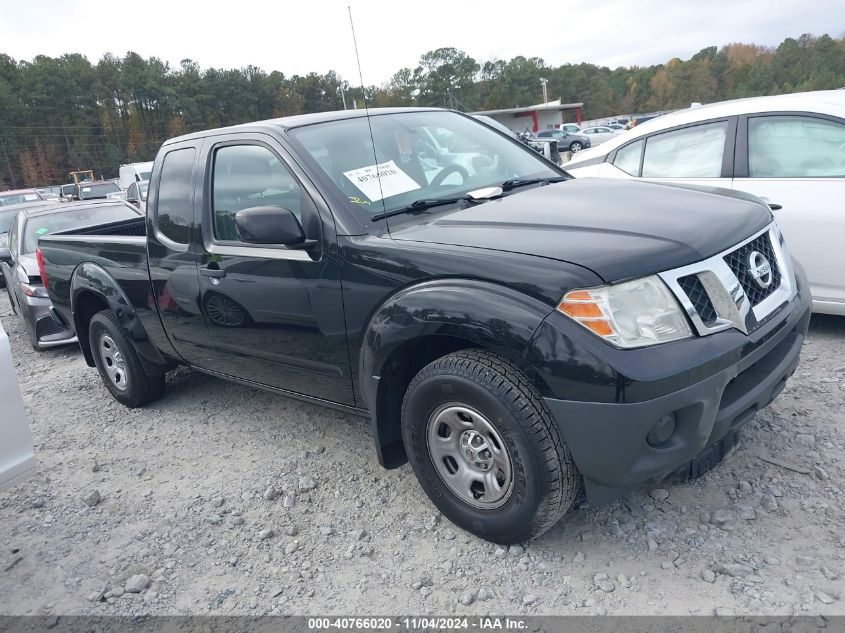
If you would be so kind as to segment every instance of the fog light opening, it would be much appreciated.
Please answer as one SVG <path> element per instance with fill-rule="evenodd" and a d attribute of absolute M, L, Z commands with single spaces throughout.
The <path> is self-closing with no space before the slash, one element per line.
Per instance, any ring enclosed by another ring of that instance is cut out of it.
<path fill-rule="evenodd" d="M 674 433 L 676 426 L 675 418 L 674 414 L 668 414 L 663 416 L 651 430 L 647 437 L 647 442 L 654 447 L 659 447 L 666 444 Z"/>

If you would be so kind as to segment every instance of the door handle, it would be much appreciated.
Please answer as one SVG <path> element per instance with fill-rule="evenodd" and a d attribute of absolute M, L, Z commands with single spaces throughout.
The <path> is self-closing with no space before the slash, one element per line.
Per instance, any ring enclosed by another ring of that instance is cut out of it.
<path fill-rule="evenodd" d="M 207 277 L 214 278 L 222 278 L 226 276 L 226 271 L 223 269 L 200 268 L 200 274 Z"/>

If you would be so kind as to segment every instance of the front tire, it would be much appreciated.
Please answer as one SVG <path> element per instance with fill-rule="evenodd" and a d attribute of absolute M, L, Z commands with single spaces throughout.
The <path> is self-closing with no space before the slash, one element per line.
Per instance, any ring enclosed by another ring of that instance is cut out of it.
<path fill-rule="evenodd" d="M 150 376 L 146 373 L 133 347 L 124 334 L 115 315 L 112 310 L 104 310 L 94 315 L 89 326 L 89 344 L 97 368 L 106 387 L 117 401 L 130 408 L 140 407 L 161 397 L 164 391 L 164 375 Z"/>
<path fill-rule="evenodd" d="M 570 152 L 575 153 L 582 150 L 583 146 L 580 142 L 576 141 L 575 141 L 571 143 L 570 148 Z"/>
<path fill-rule="evenodd" d="M 484 539 L 503 544 L 523 542 L 539 536 L 555 524 L 571 506 L 580 489 L 580 477 L 555 423 L 536 390 L 521 371 L 502 357 L 485 351 L 472 350 L 453 353 L 432 362 L 415 376 L 407 390 L 402 407 L 403 440 L 410 463 L 423 489 L 438 509 L 455 524 Z"/>

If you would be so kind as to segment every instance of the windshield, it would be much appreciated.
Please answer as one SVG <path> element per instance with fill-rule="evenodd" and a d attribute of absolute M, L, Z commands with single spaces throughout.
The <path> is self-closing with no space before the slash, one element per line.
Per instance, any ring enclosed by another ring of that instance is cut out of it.
<path fill-rule="evenodd" d="M 83 200 L 97 198 L 105 198 L 108 194 L 121 192 L 120 186 L 110 181 L 105 182 L 93 183 L 80 183 L 79 190 L 79 198 Z"/>
<path fill-rule="evenodd" d="M 292 130 L 290 135 L 300 143 L 316 164 L 342 192 L 352 205 L 371 215 L 401 208 L 421 199 L 457 197 L 478 189 L 499 185 L 507 180 L 557 177 L 561 175 L 535 153 L 472 119 L 453 112 L 431 111 L 371 116 L 369 121 L 364 117 L 312 125 Z"/>
<path fill-rule="evenodd" d="M 32 192 L 27 193 L 5 194 L 0 194 L 0 207 L 28 202 L 37 201 L 42 198 L 39 194 Z"/>
<path fill-rule="evenodd" d="M 133 218 L 139 218 L 138 214 L 123 204 L 112 206 L 108 205 L 69 211 L 65 211 L 28 218 L 23 230 L 22 254 L 35 253 L 38 238 L 44 235 L 74 229 L 100 225 Z"/>
<path fill-rule="evenodd" d="M 137 173 L 139 174 L 138 175 L 142 181 L 151 179 L 151 171 L 141 171 Z"/>

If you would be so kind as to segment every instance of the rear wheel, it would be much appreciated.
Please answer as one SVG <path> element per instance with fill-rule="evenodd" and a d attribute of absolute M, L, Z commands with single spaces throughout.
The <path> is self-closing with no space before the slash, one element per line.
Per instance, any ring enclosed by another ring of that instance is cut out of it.
<path fill-rule="evenodd" d="M 131 408 L 139 407 L 160 397 L 164 391 L 164 375 L 150 376 L 146 374 L 134 349 L 125 336 L 113 311 L 105 310 L 94 315 L 89 326 L 89 344 L 96 365 L 104 384 L 117 401 Z"/>
<path fill-rule="evenodd" d="M 402 407 L 403 439 L 410 463 L 425 492 L 442 513 L 457 525 L 487 540 L 507 544 L 525 541 L 538 536 L 551 527 L 571 506 L 579 490 L 579 476 L 573 461 L 538 393 L 520 370 L 500 356 L 482 351 L 461 351 L 439 358 L 421 370 L 409 385 Z"/>

